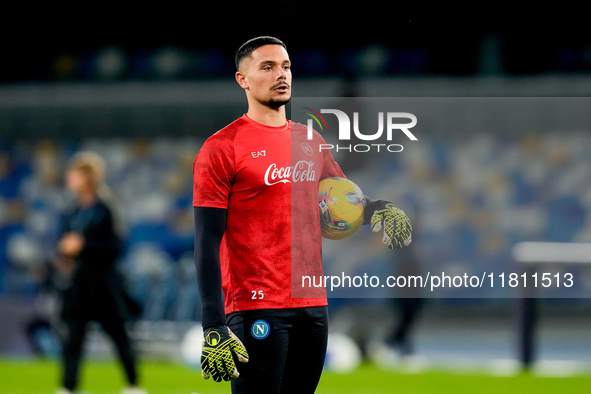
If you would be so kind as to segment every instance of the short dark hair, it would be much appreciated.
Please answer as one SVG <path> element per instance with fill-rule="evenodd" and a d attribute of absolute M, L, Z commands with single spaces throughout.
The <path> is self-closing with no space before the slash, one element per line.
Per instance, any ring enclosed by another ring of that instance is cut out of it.
<path fill-rule="evenodd" d="M 235 60 L 236 70 L 238 70 L 241 61 L 245 58 L 251 55 L 252 52 L 258 48 L 267 45 L 280 45 L 286 49 L 286 45 L 280 40 L 274 37 L 270 36 L 258 36 L 260 37 L 253 38 L 245 42 L 236 52 L 235 56 Z"/>

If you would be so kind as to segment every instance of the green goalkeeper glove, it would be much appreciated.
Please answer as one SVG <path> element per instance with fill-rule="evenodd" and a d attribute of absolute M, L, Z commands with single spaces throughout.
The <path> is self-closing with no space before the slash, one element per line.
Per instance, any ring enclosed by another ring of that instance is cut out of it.
<path fill-rule="evenodd" d="M 226 326 L 215 326 L 205 330 L 204 333 L 201 359 L 202 375 L 206 380 L 211 376 L 217 382 L 238 378 L 239 374 L 234 361 L 233 354 L 239 362 L 245 363 L 249 361 L 249 356 L 243 344 L 235 334 Z"/>
<path fill-rule="evenodd" d="M 410 220 L 404 212 L 389 201 L 379 200 L 370 200 L 366 198 L 365 215 L 365 224 L 370 224 L 373 232 L 378 232 L 383 229 L 384 230 L 382 242 L 392 250 L 399 249 L 410 244 L 412 240 L 411 234 L 412 230 L 412 226 Z"/>

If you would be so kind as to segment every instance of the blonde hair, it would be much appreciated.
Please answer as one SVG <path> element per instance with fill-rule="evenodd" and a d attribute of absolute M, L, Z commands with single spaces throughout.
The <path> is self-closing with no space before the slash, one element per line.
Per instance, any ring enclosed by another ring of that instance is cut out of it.
<path fill-rule="evenodd" d="M 105 182 L 106 169 L 105 160 L 98 154 L 92 151 L 80 151 L 73 155 L 68 166 L 68 170 L 76 170 L 82 172 L 87 178 L 94 188 L 99 199 L 109 206 L 112 212 L 114 222 L 115 232 L 121 236 L 125 234 L 127 230 L 123 217 L 125 216 L 119 202 L 108 186 Z"/>
<path fill-rule="evenodd" d="M 68 167 L 68 170 L 76 170 L 82 172 L 87 178 L 96 190 L 99 191 L 104 188 L 105 172 L 105 162 L 103 158 L 95 152 L 89 151 L 82 151 L 75 154 L 72 158 Z"/>

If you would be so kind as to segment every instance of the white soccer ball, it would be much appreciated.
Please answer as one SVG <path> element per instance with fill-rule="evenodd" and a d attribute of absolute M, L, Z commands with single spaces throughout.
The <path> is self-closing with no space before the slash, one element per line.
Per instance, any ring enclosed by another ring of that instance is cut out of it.
<path fill-rule="evenodd" d="M 362 354 L 360 349 L 353 339 L 346 335 L 341 333 L 329 333 L 327 351 L 325 362 L 325 367 L 327 370 L 340 373 L 344 373 L 352 371 L 360 365 L 362 361 Z"/>

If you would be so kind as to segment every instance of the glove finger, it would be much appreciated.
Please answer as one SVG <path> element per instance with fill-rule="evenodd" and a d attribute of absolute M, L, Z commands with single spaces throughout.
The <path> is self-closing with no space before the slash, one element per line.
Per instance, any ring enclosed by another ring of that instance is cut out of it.
<path fill-rule="evenodd" d="M 380 221 L 376 221 L 372 226 L 372 232 L 379 232 L 383 227 L 381 219 Z"/>
<path fill-rule="evenodd" d="M 249 360 L 248 353 L 246 353 L 245 349 L 239 345 L 235 345 L 233 348 L 234 353 L 238 361 L 242 363 L 247 363 Z"/>
<path fill-rule="evenodd" d="M 223 372 L 223 380 L 228 381 L 233 378 L 237 378 L 239 374 L 235 365 L 231 350 L 231 345 L 227 348 L 227 352 L 224 357 L 221 361 L 221 369 Z"/>
<path fill-rule="evenodd" d="M 382 229 L 383 225 L 382 223 L 383 219 L 383 215 L 375 211 L 372 216 L 370 221 L 372 230 L 374 232 L 378 232 Z"/>
<path fill-rule="evenodd" d="M 405 246 L 408 246 L 412 241 L 412 233 L 410 228 L 408 227 L 406 227 L 401 231 L 400 236 L 400 237 Z"/>
<path fill-rule="evenodd" d="M 227 373 L 224 363 L 221 359 L 210 359 L 203 367 L 202 371 L 209 375 L 215 382 L 221 382 L 224 378 Z"/>
<path fill-rule="evenodd" d="M 383 235 L 382 241 L 385 246 L 391 247 L 392 245 L 392 238 L 389 237 L 386 231 L 387 230 L 384 230 Z"/>
<path fill-rule="evenodd" d="M 237 378 L 239 374 L 233 360 L 231 361 L 227 361 L 223 363 L 224 368 L 223 366 L 224 371 L 223 376 L 223 380 L 226 381 Z"/>
<path fill-rule="evenodd" d="M 205 355 L 202 350 L 201 361 L 202 376 L 205 380 L 209 379 L 210 375 L 208 372 L 208 363 Z M 203 338 L 202 341 L 202 349 L 205 347 L 205 338 Z"/>
<path fill-rule="evenodd" d="M 215 367 L 210 365 L 210 366 L 203 370 L 201 374 L 205 373 L 206 374 L 216 382 L 220 382 L 221 380 L 220 374 L 218 370 L 219 369 Z"/>
<path fill-rule="evenodd" d="M 235 365 L 234 367 L 234 371 L 233 369 L 232 373 L 227 380 L 239 378 L 240 374 L 237 369 Z"/>
<path fill-rule="evenodd" d="M 249 358 L 239 353 L 235 353 L 239 362 L 243 363 L 247 363 L 249 362 Z"/>
<path fill-rule="evenodd" d="M 229 331 L 230 337 L 234 340 L 232 343 L 231 347 L 239 362 L 243 363 L 247 363 L 249 360 L 249 356 L 247 351 L 240 339 L 228 328 L 228 333 Z"/>
<path fill-rule="evenodd" d="M 220 366 L 218 362 L 214 362 L 216 363 L 212 366 L 211 366 L 209 371 L 207 371 L 210 375 L 212 379 L 216 382 L 220 382 L 222 380 L 220 370 Z"/>
<path fill-rule="evenodd" d="M 410 244 L 412 241 L 412 235 L 409 235 L 404 241 L 404 245 L 406 246 L 410 245 Z"/>
<path fill-rule="evenodd" d="M 225 381 L 229 380 L 229 376 L 230 374 L 228 370 L 228 368 L 225 361 L 221 359 L 219 359 L 216 364 L 216 372 L 213 376 L 215 381 L 220 383 L 223 379 Z"/>
<path fill-rule="evenodd" d="M 213 369 L 211 368 L 210 361 L 206 358 L 203 356 L 202 355 L 201 362 L 202 375 L 205 379 L 209 379 L 210 375 L 211 376 Z"/>

